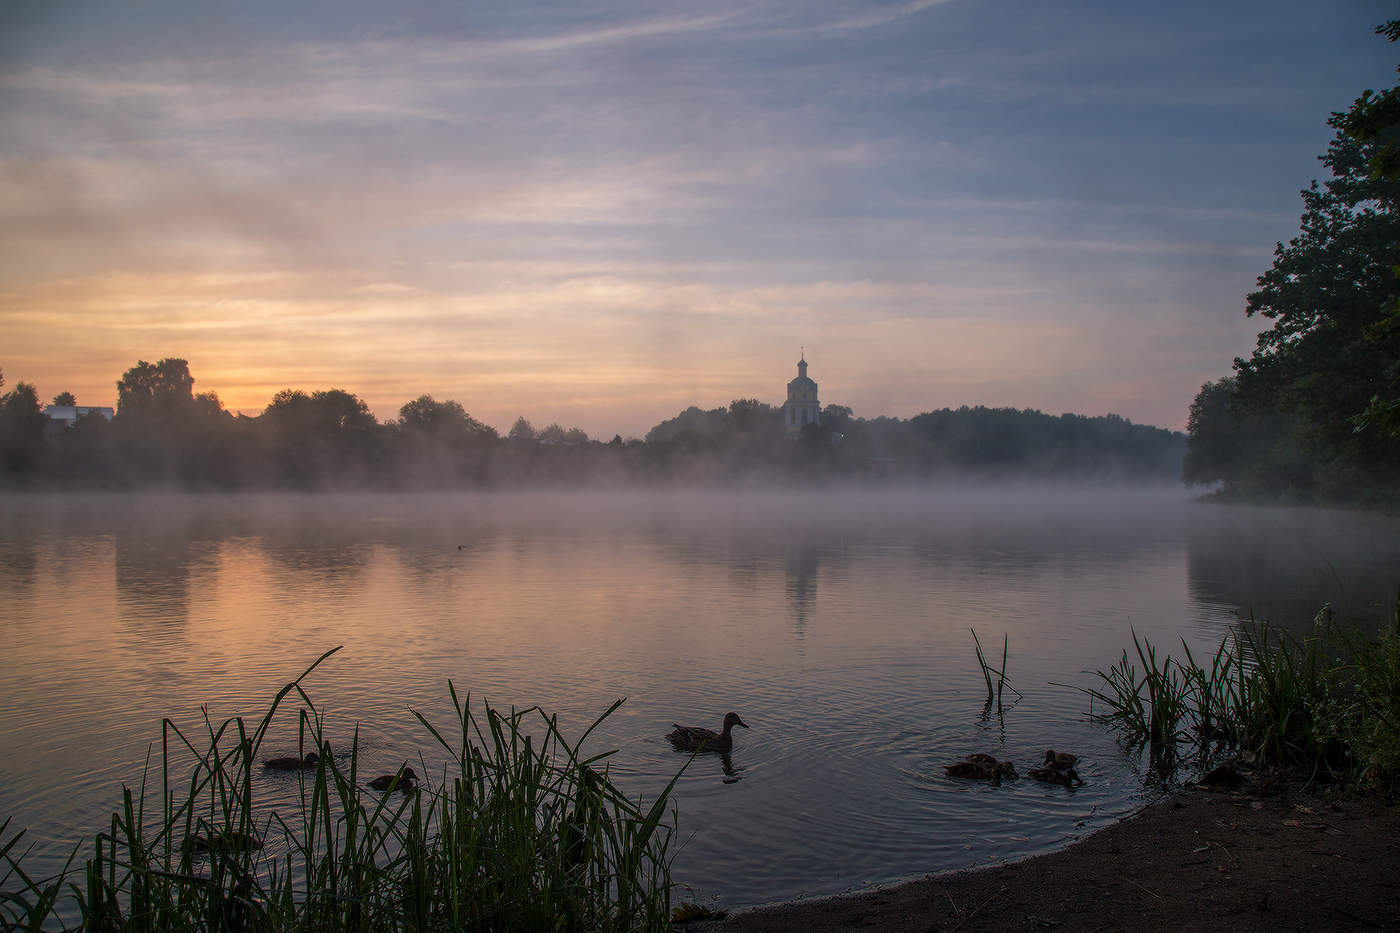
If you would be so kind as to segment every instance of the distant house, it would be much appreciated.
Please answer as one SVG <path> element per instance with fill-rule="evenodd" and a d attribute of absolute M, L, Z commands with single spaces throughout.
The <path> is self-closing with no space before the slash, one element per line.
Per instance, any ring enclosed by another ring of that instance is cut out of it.
<path fill-rule="evenodd" d="M 787 399 L 783 407 L 785 428 L 789 435 L 798 435 L 806 424 L 820 424 L 820 407 L 817 383 L 808 377 L 804 350 L 798 365 L 798 376 L 787 384 Z"/>
<path fill-rule="evenodd" d="M 50 419 L 49 424 L 50 430 L 71 428 L 79 418 L 94 413 L 99 414 L 110 422 L 114 416 L 114 409 L 110 407 L 94 406 L 80 406 L 50 405 L 45 408 L 43 413 Z"/>

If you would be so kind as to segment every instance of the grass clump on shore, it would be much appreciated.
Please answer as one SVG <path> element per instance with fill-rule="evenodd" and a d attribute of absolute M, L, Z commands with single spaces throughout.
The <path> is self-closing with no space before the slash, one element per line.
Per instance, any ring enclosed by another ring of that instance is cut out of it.
<path fill-rule="evenodd" d="M 1225 756 L 1238 756 L 1253 764 L 1284 767 L 1310 779 L 1341 783 L 1360 791 L 1394 798 L 1400 773 L 1400 601 L 1397 597 L 1395 616 L 1387 630 L 1375 638 L 1338 631 L 1329 606 L 1317 614 L 1311 634 L 1302 638 L 1253 619 L 1221 642 L 1215 654 L 1200 664 L 1183 641 L 1183 658 L 1160 657 L 1152 644 L 1133 635 L 1136 660 L 1127 651 L 1109 671 L 1098 671 L 1102 686 L 1085 690 L 1105 710 L 1093 716 L 1118 728 L 1127 744 L 1148 748 L 1153 766 L 1164 775 L 1187 761 L 1204 766 Z"/>
<path fill-rule="evenodd" d="M 619 931 L 664 929 L 672 889 L 667 851 L 676 823 L 668 802 L 675 779 L 646 807 L 627 798 L 609 779 L 604 754 L 584 757 L 581 744 L 623 701 L 616 702 L 573 744 L 565 740 L 555 718 L 536 708 L 505 713 L 483 703 L 479 714 L 449 686 L 457 721 L 445 732 L 414 712 L 449 758 L 437 787 L 378 793 L 363 788 L 357 739 L 344 757 L 334 755 L 322 732 L 322 720 L 300 683 L 331 651 L 281 691 L 251 732 L 241 717 L 213 725 L 198 746 L 167 719 L 162 727 L 159 813 L 147 813 L 147 786 L 124 788 L 122 806 L 92 842 L 91 855 L 77 868 L 77 848 L 57 877 L 39 880 L 24 871 L 21 837 L 0 826 L 0 925 L 7 929 L 333 931 Z M 254 800 L 260 748 L 277 707 L 293 692 L 301 695 L 301 750 L 320 752 L 316 766 L 299 774 L 300 807 L 292 814 L 268 811 Z M 187 781 L 180 778 L 189 755 L 195 759 Z"/>

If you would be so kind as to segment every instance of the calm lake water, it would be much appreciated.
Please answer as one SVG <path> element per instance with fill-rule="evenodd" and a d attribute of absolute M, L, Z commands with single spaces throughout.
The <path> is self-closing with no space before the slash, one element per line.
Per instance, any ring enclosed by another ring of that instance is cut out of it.
<path fill-rule="evenodd" d="M 502 707 L 538 705 L 559 713 L 565 735 L 577 735 L 616 698 L 628 700 L 601 729 L 594 749 L 614 748 L 613 777 L 632 794 L 654 795 L 686 760 L 663 740 L 673 721 L 715 727 L 731 708 L 746 719 L 729 760 L 702 754 L 679 782 L 680 844 L 674 868 L 683 896 L 735 907 L 828 893 L 1028 855 L 1065 844 L 1141 804 L 1145 793 L 1141 764 L 1088 718 L 1084 687 L 1117 659 L 1135 631 L 1167 649 L 1211 649 L 1250 611 L 1302 631 L 1326 601 L 1344 618 L 1373 626 L 1391 608 L 1400 579 L 1400 523 L 1392 519 L 1317 510 L 1273 510 L 1193 504 L 1184 492 L 985 487 L 904 492 L 580 493 L 497 495 L 0 498 L 0 816 L 30 829 L 31 868 L 39 872 L 104 825 L 124 783 L 135 785 L 164 715 L 186 725 L 261 711 L 280 687 L 331 646 L 345 646 L 306 682 L 341 747 L 358 726 L 366 767 L 389 769 L 404 758 L 439 760 L 411 708 L 444 725 L 451 717 L 446 681 Z M 1048 745 L 1081 753 L 1086 786 L 1073 792 L 1023 779 L 995 786 L 944 778 L 941 765 L 983 750 L 1031 767 Z M 1009 680 L 1025 696 L 1001 717 L 987 715 L 971 629 L 996 656 L 1009 639 Z M 263 749 L 271 755 L 297 751 L 292 715 Z M 289 783 L 266 776 L 270 804 L 287 799 Z"/>

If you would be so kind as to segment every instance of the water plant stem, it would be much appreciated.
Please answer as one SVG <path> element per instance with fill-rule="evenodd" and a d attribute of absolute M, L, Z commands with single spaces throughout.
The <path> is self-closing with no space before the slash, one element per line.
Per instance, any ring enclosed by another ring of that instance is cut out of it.
<path fill-rule="evenodd" d="M 323 717 L 301 686 L 333 649 L 281 690 L 251 732 L 241 717 L 214 724 L 205 712 L 205 736 L 198 743 L 167 719 L 162 730 L 159 817 L 148 821 L 146 777 L 135 792 L 125 787 L 121 805 L 91 844 L 91 855 L 75 869 L 78 848 L 55 878 L 37 879 L 23 869 L 22 834 L 0 823 L 0 925 L 7 929 L 274 931 L 323 930 L 390 931 L 506 930 L 621 931 L 665 929 L 672 888 L 668 848 L 676 823 L 669 799 L 677 777 L 650 803 L 629 799 L 609 778 L 606 753 L 585 755 L 582 744 L 623 701 L 617 701 L 574 742 L 565 741 L 556 717 L 535 708 L 503 712 L 482 701 L 477 708 L 448 683 L 457 722 L 447 731 L 414 714 L 448 756 L 438 780 L 413 793 L 371 792 L 362 784 L 357 733 L 347 756 L 334 756 L 323 732 Z M 303 747 L 320 753 L 315 768 L 298 775 L 298 813 L 267 812 L 256 800 L 261 745 L 279 705 L 294 692 L 300 697 L 299 731 Z"/>

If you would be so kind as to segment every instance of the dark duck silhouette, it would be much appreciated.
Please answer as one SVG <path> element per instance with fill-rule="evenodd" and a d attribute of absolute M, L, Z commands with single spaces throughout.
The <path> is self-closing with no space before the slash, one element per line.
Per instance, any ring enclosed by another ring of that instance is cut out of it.
<path fill-rule="evenodd" d="M 677 748 L 688 749 L 702 749 L 712 751 L 727 751 L 733 747 L 732 729 L 736 725 L 749 728 L 736 712 L 730 712 L 725 715 L 722 726 L 722 731 L 718 732 L 705 728 L 681 726 L 673 722 L 674 730 L 665 737 Z"/>
<path fill-rule="evenodd" d="M 405 793 L 409 793 L 418 789 L 417 778 L 412 768 L 406 766 L 396 774 L 383 775 L 368 782 L 368 786 L 375 790 L 387 790 L 397 782 L 396 788 Z"/>
<path fill-rule="evenodd" d="M 320 758 L 316 752 L 309 752 L 303 757 L 289 756 L 270 759 L 263 762 L 263 767 L 270 770 L 281 770 L 285 771 L 302 770 L 308 770 L 316 768 Z"/>
<path fill-rule="evenodd" d="M 184 841 L 185 848 L 196 853 L 207 853 L 219 850 L 226 851 L 250 851 L 261 849 L 263 842 L 254 835 L 237 831 L 215 831 L 209 832 L 209 835 L 197 834 L 187 837 Z"/>
<path fill-rule="evenodd" d="M 1032 769 L 1027 774 L 1032 778 L 1041 782 L 1073 788 L 1086 784 L 1079 776 L 1074 768 L 1070 767 L 1062 770 L 1053 768 Z"/>
<path fill-rule="evenodd" d="M 1003 776 L 1010 777 L 1018 776 L 1011 761 L 999 761 L 994 756 L 983 753 L 974 753 L 962 761 L 944 767 L 948 776 L 999 781 Z"/>
<path fill-rule="evenodd" d="M 995 766 L 1003 763 L 994 756 L 986 753 L 973 753 L 966 756 L 964 761 L 981 763 Z"/>
<path fill-rule="evenodd" d="M 1043 766 L 1055 770 L 1063 771 L 1073 769 L 1079 760 L 1078 756 L 1065 752 L 1056 752 L 1052 749 L 1047 749 Z"/>

